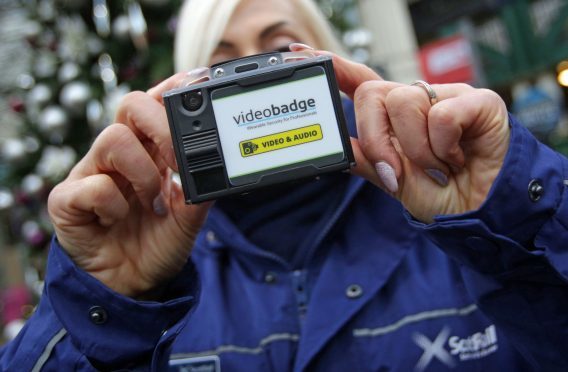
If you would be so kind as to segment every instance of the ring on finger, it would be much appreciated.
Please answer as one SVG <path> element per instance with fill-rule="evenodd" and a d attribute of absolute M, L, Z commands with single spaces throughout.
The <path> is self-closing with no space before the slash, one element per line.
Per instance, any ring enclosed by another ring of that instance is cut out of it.
<path fill-rule="evenodd" d="M 438 97 L 436 93 L 430 84 L 423 80 L 416 80 L 410 85 L 413 86 L 420 86 L 425 89 L 425 90 L 428 95 L 431 105 L 432 106 L 438 102 Z"/>

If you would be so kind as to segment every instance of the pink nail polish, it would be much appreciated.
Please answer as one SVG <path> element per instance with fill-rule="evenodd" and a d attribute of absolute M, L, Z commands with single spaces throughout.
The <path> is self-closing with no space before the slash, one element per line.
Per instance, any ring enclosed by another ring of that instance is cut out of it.
<path fill-rule="evenodd" d="M 160 193 L 153 201 L 153 208 L 155 213 L 160 216 L 164 216 L 167 215 L 168 210 L 166 204 L 165 199 L 162 193 Z"/>
<path fill-rule="evenodd" d="M 209 68 L 205 67 L 200 67 L 187 72 L 187 73 L 184 79 L 180 82 L 179 87 L 185 87 L 195 83 L 202 80 L 202 79 L 209 78 Z"/>
<path fill-rule="evenodd" d="M 308 45 L 301 43 L 293 43 L 289 45 L 289 49 L 294 52 L 294 51 L 309 50 L 314 50 L 314 48 Z"/>
<path fill-rule="evenodd" d="M 382 161 L 375 164 L 375 168 L 378 175 L 380 179 L 389 192 L 394 193 L 398 192 L 398 183 L 394 169 L 387 163 Z"/>
<path fill-rule="evenodd" d="M 428 169 L 424 171 L 433 179 L 433 180 L 439 184 L 439 185 L 444 187 L 448 185 L 448 177 L 441 171 L 437 169 Z"/>

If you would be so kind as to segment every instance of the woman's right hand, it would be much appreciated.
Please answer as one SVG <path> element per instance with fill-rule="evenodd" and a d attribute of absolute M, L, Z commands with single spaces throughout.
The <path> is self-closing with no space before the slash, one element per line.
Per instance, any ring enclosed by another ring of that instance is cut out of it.
<path fill-rule="evenodd" d="M 129 297 L 142 298 L 178 274 L 186 262 L 196 237 L 206 216 L 209 204 L 186 206 L 181 186 L 171 180 L 172 169 L 177 169 L 166 114 L 161 97 L 162 93 L 177 86 L 188 75 L 179 73 L 146 92 L 134 92 L 127 95 L 122 102 L 117 113 L 116 124 L 111 125 L 98 136 L 88 153 L 72 170 L 66 180 L 55 187 L 49 196 L 48 208 L 56 233 L 58 241 L 77 265 L 115 291 Z"/>

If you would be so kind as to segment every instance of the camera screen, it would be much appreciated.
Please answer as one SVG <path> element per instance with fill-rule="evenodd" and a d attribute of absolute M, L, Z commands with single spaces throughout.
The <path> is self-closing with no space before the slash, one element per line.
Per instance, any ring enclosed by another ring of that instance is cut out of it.
<path fill-rule="evenodd" d="M 303 166 L 325 167 L 342 161 L 345 156 L 329 86 L 324 68 L 316 66 L 295 72 L 293 76 L 286 79 L 249 87 L 231 86 L 218 89 L 212 92 L 211 97 L 229 180 L 235 186 L 256 182 L 264 175 Z"/>

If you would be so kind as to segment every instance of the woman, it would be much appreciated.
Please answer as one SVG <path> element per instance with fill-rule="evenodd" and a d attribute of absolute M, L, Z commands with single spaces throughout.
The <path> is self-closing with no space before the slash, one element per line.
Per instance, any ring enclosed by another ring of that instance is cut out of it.
<path fill-rule="evenodd" d="M 504 103 L 495 93 L 460 85 L 434 85 L 435 99 L 429 86 L 409 86 L 383 80 L 367 67 L 333 56 L 340 89 L 353 99 L 358 139 L 352 140 L 357 162 L 352 175 L 331 175 L 246 196 L 221 200 L 214 205 L 186 206 L 179 186 L 171 182 L 170 169 L 176 167 L 160 94 L 189 78 L 182 72 L 145 93 L 131 93 L 122 104 L 115 124 L 103 132 L 66 180 L 51 193 L 49 207 L 56 231 L 48 267 L 45 293 L 37 311 L 17 340 L 1 351 L 1 367 L 6 370 L 167 369 L 168 359 L 173 370 L 315 371 L 372 370 L 529 370 L 560 370 L 566 365 L 567 323 L 566 203 L 562 200 L 567 161 L 544 146 L 507 115 Z M 191 1 L 184 6 L 178 32 L 176 59 L 179 68 L 188 68 L 279 48 L 298 42 L 332 50 L 336 45 L 312 3 L 302 0 L 284 2 L 277 0 Z M 293 51 L 310 47 L 293 44 Z"/>

